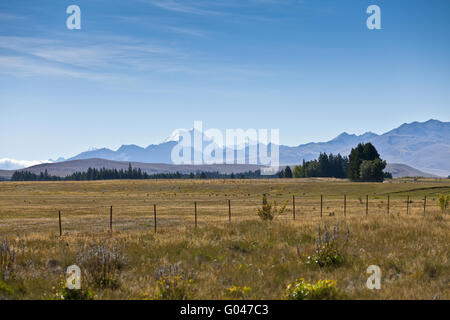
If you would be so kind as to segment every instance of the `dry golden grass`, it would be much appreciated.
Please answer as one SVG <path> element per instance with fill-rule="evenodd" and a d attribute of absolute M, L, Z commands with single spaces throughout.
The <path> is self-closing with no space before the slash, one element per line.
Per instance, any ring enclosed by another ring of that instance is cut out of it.
<path fill-rule="evenodd" d="M 449 299 L 449 215 L 441 213 L 436 201 L 439 194 L 450 194 L 450 181 L 426 179 L 422 181 L 398 180 L 392 183 L 354 183 L 331 179 L 274 179 L 270 180 L 217 180 L 193 181 L 189 180 L 9 183 L 0 183 L 0 237 L 15 243 L 18 251 L 14 275 L 6 284 L 13 292 L 2 290 L 0 281 L 0 298 L 44 299 L 53 297 L 66 267 L 75 263 L 77 254 L 84 245 L 95 243 L 115 243 L 126 253 L 127 263 L 121 274 L 118 289 L 91 287 L 97 299 L 138 299 L 153 298 L 158 284 L 155 273 L 160 269 L 178 263 L 183 270 L 193 273 L 193 280 L 189 287 L 189 297 L 195 299 L 229 299 L 227 289 L 233 286 L 252 288 L 241 298 L 258 299 L 282 299 L 287 285 L 301 276 L 310 282 L 325 279 L 336 280 L 344 298 L 355 299 Z M 346 259 L 342 266 L 321 268 L 306 263 L 306 257 L 314 253 L 318 226 L 326 223 L 350 229 L 350 238 L 344 252 Z M 287 211 L 270 223 L 260 221 L 256 214 L 263 193 L 279 203 L 289 199 Z M 382 290 L 366 289 L 367 267 L 373 264 L 380 266 L 382 273 Z M 157 204 L 158 232 L 153 233 L 153 204 Z M 109 206 L 114 210 L 114 232 L 109 234 Z M 59 237 L 57 210 L 62 212 L 63 236 Z M 194 201 L 198 202 L 198 228 L 194 229 Z M 296 197 L 296 221 L 292 216 L 292 195 Z M 228 224 L 228 198 L 232 205 L 232 223 Z M 320 217 L 320 195 L 323 195 L 323 217 Z M 347 194 L 347 208 L 345 218 L 343 195 Z M 369 195 L 369 211 L 366 217 L 366 194 Z M 424 215 L 423 198 L 427 195 L 427 208 Z M 390 194 L 390 211 L 387 215 L 387 198 Z M 408 214 L 406 214 L 406 198 L 410 195 Z"/>

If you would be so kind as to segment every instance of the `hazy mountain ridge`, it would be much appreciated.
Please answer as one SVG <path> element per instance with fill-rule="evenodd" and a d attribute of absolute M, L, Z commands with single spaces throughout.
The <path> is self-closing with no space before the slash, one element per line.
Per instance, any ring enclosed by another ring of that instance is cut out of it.
<path fill-rule="evenodd" d="M 397 128 L 380 135 L 371 132 L 367 132 L 361 135 L 350 134 L 346 132 L 327 142 L 314 142 L 292 147 L 280 145 L 280 164 L 296 164 L 301 163 L 303 159 L 308 160 L 315 159 L 322 152 L 346 155 L 350 153 L 351 149 L 361 142 L 372 142 L 385 160 L 391 163 L 403 163 L 422 170 L 427 169 L 450 173 L 450 122 L 443 122 L 436 120 L 431 120 L 424 122 L 414 122 L 407 124 L 403 124 Z M 170 140 L 166 142 L 144 148 L 134 145 L 123 145 L 116 152 L 106 148 L 84 152 L 70 159 L 71 160 L 98 158 L 120 161 L 133 161 L 149 163 L 164 163 L 171 164 L 171 150 L 178 143 Z M 246 148 L 246 159 L 248 162 L 248 148 Z"/>
<path fill-rule="evenodd" d="M 359 135 L 351 134 L 344 132 L 328 142 L 313 142 L 296 146 L 280 146 L 280 164 L 285 165 L 293 165 L 301 163 L 303 159 L 307 160 L 316 159 L 321 152 L 348 155 L 351 149 L 361 142 L 372 142 L 379 151 L 383 159 L 386 159 L 388 163 L 403 163 L 423 171 L 442 176 L 448 176 L 450 172 L 450 122 L 441 122 L 437 120 L 431 120 L 424 122 L 414 122 L 402 125 L 381 135 L 369 132 Z M 123 145 L 115 151 L 107 148 L 96 149 L 83 152 L 67 160 L 104 159 L 114 161 L 171 164 L 171 151 L 177 143 L 174 139 L 178 137 L 178 133 L 173 135 L 160 144 L 153 144 L 144 148 L 136 145 Z M 245 162 L 249 163 L 248 146 L 245 151 Z M 11 170 L 16 168 L 4 165 L 2 169 Z M 192 157 L 198 151 L 191 150 Z M 54 162 L 67 161 L 60 158 Z M 204 141 L 204 147 L 211 142 Z M 4 159 L 10 162 L 16 160 Z M 225 155 L 226 150 L 222 149 Z"/>
<path fill-rule="evenodd" d="M 363 142 L 369 142 L 373 143 L 381 155 L 383 159 L 390 163 L 403 163 L 423 170 L 428 169 L 436 169 L 450 173 L 450 122 L 442 122 L 435 120 L 430 120 L 422 123 L 416 122 L 409 124 L 404 124 L 397 128 L 383 134 L 379 135 L 370 132 L 359 136 L 351 135 L 345 133 L 328 142 L 322 143 L 313 143 L 297 146 L 299 147 L 288 147 L 280 146 L 280 157 L 282 163 L 296 163 L 295 160 L 302 157 L 308 160 L 316 158 L 318 153 L 322 152 L 333 153 L 340 153 L 344 155 L 348 155 L 353 147 L 358 143 Z"/>

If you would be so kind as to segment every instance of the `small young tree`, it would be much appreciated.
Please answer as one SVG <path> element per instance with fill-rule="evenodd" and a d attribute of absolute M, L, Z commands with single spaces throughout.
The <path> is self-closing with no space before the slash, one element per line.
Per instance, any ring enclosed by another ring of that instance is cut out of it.
<path fill-rule="evenodd" d="M 441 208 L 442 213 L 446 213 L 444 212 L 448 209 L 450 200 L 450 195 L 440 195 L 438 199 L 438 203 L 440 208 Z"/>
<path fill-rule="evenodd" d="M 276 201 L 272 202 L 274 203 L 268 203 L 267 198 L 266 194 L 263 194 L 262 199 L 262 207 L 258 209 L 257 215 L 264 221 L 272 221 L 276 215 L 282 214 L 286 209 L 287 202 L 289 201 L 286 201 L 278 210 Z"/>

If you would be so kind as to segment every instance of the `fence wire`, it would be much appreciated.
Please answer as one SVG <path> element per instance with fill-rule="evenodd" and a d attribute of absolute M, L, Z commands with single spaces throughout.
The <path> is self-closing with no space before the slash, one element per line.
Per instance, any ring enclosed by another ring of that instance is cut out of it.
<path fill-rule="evenodd" d="M 184 195 L 180 201 L 176 196 L 140 199 L 128 198 L 116 200 L 109 204 L 107 199 L 88 199 L 82 203 L 68 201 L 63 205 L 54 206 L 50 203 L 33 206 L 33 202 L 11 208 L 0 206 L 2 214 L 1 221 L 6 220 L 8 224 L 3 231 L 12 230 L 19 232 L 32 232 L 38 230 L 42 231 L 59 232 L 59 219 L 58 212 L 61 212 L 61 223 L 63 233 L 79 232 L 102 232 L 111 228 L 111 209 L 112 211 L 112 229 L 116 231 L 145 230 L 155 230 L 154 204 L 156 207 L 156 219 L 157 231 L 179 226 L 195 227 L 197 221 L 197 227 L 228 224 L 230 222 L 235 223 L 258 219 L 257 210 L 262 204 L 260 197 L 243 196 L 231 198 L 216 196 L 201 197 L 187 201 Z M 278 196 L 268 200 L 271 202 L 275 199 L 279 208 L 286 203 L 286 210 L 275 218 L 282 221 L 298 221 L 310 219 L 317 217 L 335 217 L 340 218 L 370 215 L 424 215 L 428 213 L 440 210 L 435 198 L 414 197 L 362 196 L 327 195 L 317 196 L 290 195 L 290 197 Z M 92 206 L 85 204 L 89 201 L 93 202 Z M 293 204 L 295 196 L 295 210 Z"/>

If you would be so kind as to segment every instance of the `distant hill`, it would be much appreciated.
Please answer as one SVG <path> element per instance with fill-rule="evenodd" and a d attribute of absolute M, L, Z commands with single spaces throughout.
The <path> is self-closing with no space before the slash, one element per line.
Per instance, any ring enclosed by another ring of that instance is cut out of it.
<path fill-rule="evenodd" d="M 173 173 L 177 172 L 184 173 L 188 173 L 200 171 L 225 173 L 226 174 L 247 172 L 248 171 L 255 171 L 263 167 L 259 165 L 222 165 L 177 165 L 157 163 L 123 162 L 119 161 L 114 161 L 103 159 L 86 159 L 84 160 L 75 160 L 37 165 L 28 168 L 17 170 L 18 171 L 29 171 L 33 173 L 38 174 L 47 170 L 50 175 L 53 175 L 63 177 L 73 174 L 75 172 L 86 171 L 90 168 L 96 168 L 119 169 L 128 169 L 129 164 L 131 164 L 133 168 L 139 168 L 143 171 L 149 174 L 166 173 Z M 13 170 L 0 170 L 0 177 L 7 178 L 9 179 L 15 171 Z"/>
<path fill-rule="evenodd" d="M 388 163 L 386 167 L 385 172 L 390 172 L 393 176 L 394 178 L 409 177 L 419 177 L 432 178 L 436 178 L 439 176 L 428 173 L 426 173 L 411 167 L 404 164 L 392 163 Z"/>
<path fill-rule="evenodd" d="M 29 171 L 33 173 L 38 174 L 47 170 L 50 175 L 54 175 L 64 177 L 78 171 L 87 171 L 88 168 L 124 169 L 128 169 L 129 162 L 114 161 L 102 159 L 88 159 L 84 160 L 76 160 L 38 165 L 23 169 L 17 171 Z M 177 172 L 184 173 L 188 173 L 200 171 L 225 173 L 228 174 L 259 170 L 263 166 L 257 165 L 226 165 L 222 164 L 216 165 L 183 165 L 157 164 L 134 162 L 130 164 L 135 168 L 139 168 L 149 174 L 164 173 L 173 173 Z M 394 178 L 409 176 L 436 177 L 435 175 L 429 174 L 403 164 L 388 164 L 385 171 L 391 172 Z M 15 170 L 0 170 L 0 179 L 10 179 Z"/>
<path fill-rule="evenodd" d="M 443 122 L 436 120 L 431 120 L 424 122 L 415 122 L 406 124 L 380 135 L 370 132 L 360 135 L 344 133 L 327 142 L 310 143 L 292 147 L 280 145 L 280 164 L 300 164 L 303 159 L 308 160 L 316 159 L 321 152 L 348 155 L 353 147 L 362 142 L 370 142 L 374 144 L 383 158 L 389 163 L 402 163 L 424 171 L 428 171 L 444 176 L 450 175 L 450 122 Z M 171 163 L 171 150 L 178 143 L 169 139 L 162 143 L 144 148 L 134 145 L 124 145 L 115 151 L 105 148 L 83 152 L 68 160 L 76 160 L 98 158 L 119 161 L 128 161 L 150 163 Z M 248 163 L 248 156 L 245 157 Z"/>

